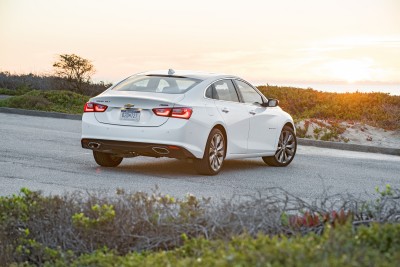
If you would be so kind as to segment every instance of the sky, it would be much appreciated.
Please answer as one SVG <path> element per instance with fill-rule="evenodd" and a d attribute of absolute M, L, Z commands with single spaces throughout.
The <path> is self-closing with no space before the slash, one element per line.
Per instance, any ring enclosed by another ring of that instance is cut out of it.
<path fill-rule="evenodd" d="M 91 60 L 96 69 L 95 81 L 115 82 L 137 72 L 159 69 L 184 69 L 226 73 L 237 75 L 255 84 L 298 85 L 321 88 L 331 86 L 332 90 L 352 90 L 363 86 L 400 94 L 400 0 L 263 0 L 231 1 L 220 0 L 184 1 L 176 0 L 160 1 L 111 0 L 0 0 L 0 70 L 21 73 L 52 74 L 52 64 L 59 54 L 72 53 Z"/>

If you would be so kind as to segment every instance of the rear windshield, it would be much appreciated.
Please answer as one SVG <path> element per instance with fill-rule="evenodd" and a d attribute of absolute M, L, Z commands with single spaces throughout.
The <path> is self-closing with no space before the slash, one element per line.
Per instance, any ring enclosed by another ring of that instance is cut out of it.
<path fill-rule="evenodd" d="M 142 75 L 137 76 L 133 76 L 121 82 L 115 86 L 112 90 L 119 91 L 128 91 L 151 92 L 157 93 L 180 94 L 185 93 L 196 85 L 202 80 L 183 77 L 169 76 Z"/>

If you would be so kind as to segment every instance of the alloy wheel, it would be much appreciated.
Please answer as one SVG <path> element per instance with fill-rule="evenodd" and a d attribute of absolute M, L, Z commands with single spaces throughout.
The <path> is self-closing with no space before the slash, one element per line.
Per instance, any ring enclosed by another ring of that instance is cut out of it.
<path fill-rule="evenodd" d="M 210 143 L 209 152 L 209 159 L 210 165 L 213 170 L 217 172 L 221 167 L 224 159 L 225 147 L 224 140 L 223 136 L 219 133 L 216 133 L 212 138 Z"/>
<path fill-rule="evenodd" d="M 284 164 L 290 161 L 291 159 L 294 155 L 296 146 L 295 139 L 295 138 L 291 132 L 286 130 L 283 130 L 279 138 L 278 148 L 275 154 L 275 157 L 278 162 Z"/>

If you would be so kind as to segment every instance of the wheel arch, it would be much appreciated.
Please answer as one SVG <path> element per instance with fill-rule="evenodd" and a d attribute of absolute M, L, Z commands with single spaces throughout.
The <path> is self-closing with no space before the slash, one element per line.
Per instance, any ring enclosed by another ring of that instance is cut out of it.
<path fill-rule="evenodd" d="M 282 129 L 286 126 L 290 127 L 295 133 L 296 135 L 296 129 L 293 123 L 291 122 L 287 122 L 283 125 Z"/>

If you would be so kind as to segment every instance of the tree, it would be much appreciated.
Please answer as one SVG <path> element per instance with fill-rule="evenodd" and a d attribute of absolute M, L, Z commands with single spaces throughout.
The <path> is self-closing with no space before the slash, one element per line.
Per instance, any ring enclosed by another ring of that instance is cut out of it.
<path fill-rule="evenodd" d="M 67 79 L 67 81 L 71 83 L 73 89 L 80 93 L 83 93 L 85 85 L 86 84 L 90 83 L 91 77 L 95 72 L 94 66 L 90 61 L 79 56 L 74 54 L 60 54 L 58 60 L 52 65 L 55 69 L 55 73 L 58 77 L 62 78 Z"/>

